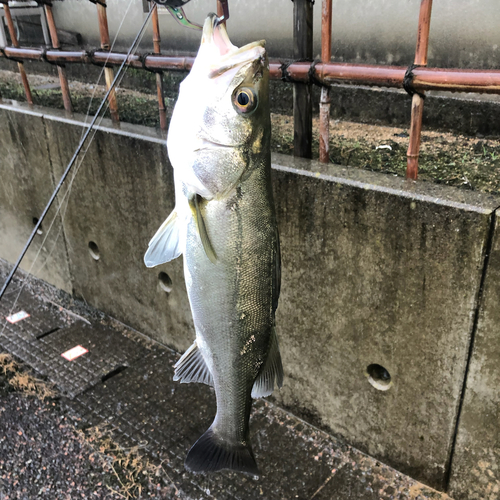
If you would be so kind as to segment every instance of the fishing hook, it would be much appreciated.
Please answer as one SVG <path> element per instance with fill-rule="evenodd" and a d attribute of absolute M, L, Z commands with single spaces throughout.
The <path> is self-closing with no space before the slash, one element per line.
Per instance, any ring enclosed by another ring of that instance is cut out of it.
<path fill-rule="evenodd" d="M 191 0 L 152 0 L 157 4 L 165 7 L 171 14 L 178 23 L 185 27 L 193 29 L 201 30 L 202 26 L 196 23 L 189 21 L 182 7 Z M 228 0 L 219 0 L 223 10 L 223 15 L 218 19 L 218 24 L 225 22 L 229 19 L 229 15 Z"/>
<path fill-rule="evenodd" d="M 202 30 L 202 26 L 196 23 L 189 21 L 182 7 L 191 0 L 152 0 L 158 5 L 166 8 L 178 23 L 185 27 L 198 30 Z"/>
<path fill-rule="evenodd" d="M 107 101 L 109 96 L 116 85 L 123 70 L 128 63 L 129 57 L 136 48 L 141 39 L 144 30 L 151 16 L 152 11 L 150 11 L 132 44 L 124 60 L 118 70 L 115 77 L 101 103 L 86 131 L 68 165 L 43 212 L 37 222 L 25 246 L 13 267 L 0 292 L 0 300 L 1 300 L 14 275 L 38 231 L 44 219 L 51 207 L 55 199 L 67 177 L 86 141 Z"/>
<path fill-rule="evenodd" d="M 218 20 L 218 24 L 220 24 L 227 21 L 229 18 L 229 13 L 228 0 L 219 0 L 223 10 L 223 14 Z"/>

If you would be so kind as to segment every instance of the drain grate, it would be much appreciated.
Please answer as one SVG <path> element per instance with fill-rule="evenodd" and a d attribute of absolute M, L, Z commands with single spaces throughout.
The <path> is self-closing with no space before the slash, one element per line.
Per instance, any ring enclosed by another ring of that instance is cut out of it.
<path fill-rule="evenodd" d="M 15 289 L 4 296 L 0 302 L 0 333 L 9 336 L 18 336 L 26 339 L 39 338 L 57 329 L 67 327 L 75 321 L 68 315 L 64 314 L 56 305 L 38 300 L 25 290 L 19 291 Z M 4 318 L 24 310 L 30 316 L 15 323 L 9 323 Z"/>
<path fill-rule="evenodd" d="M 48 377 L 64 395 L 73 398 L 87 389 L 110 378 L 147 353 L 147 349 L 109 327 L 98 324 L 89 325 L 79 321 L 75 322 L 69 315 L 64 315 L 57 306 L 40 301 L 23 290 L 20 295 L 12 293 L 0 302 L 0 347 L 18 357 L 29 364 L 40 373 Z M 60 355 L 77 346 L 81 346 L 89 352 L 69 361 Z M 14 324 L 8 322 L 5 318 L 13 312 L 25 310 L 30 316 Z"/>

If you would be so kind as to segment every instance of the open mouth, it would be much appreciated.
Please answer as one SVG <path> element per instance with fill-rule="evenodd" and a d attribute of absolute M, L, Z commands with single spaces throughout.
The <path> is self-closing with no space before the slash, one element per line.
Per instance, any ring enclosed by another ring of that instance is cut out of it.
<path fill-rule="evenodd" d="M 219 18 L 215 14 L 211 14 L 206 20 L 204 25 L 202 43 L 205 44 L 211 44 L 216 50 L 219 56 L 217 61 L 212 68 L 209 74 L 210 78 L 216 77 L 229 70 L 238 66 L 259 60 L 264 60 L 265 56 L 265 41 L 263 40 L 252 42 L 239 48 L 232 44 L 227 33 L 225 24 L 219 22 Z"/>

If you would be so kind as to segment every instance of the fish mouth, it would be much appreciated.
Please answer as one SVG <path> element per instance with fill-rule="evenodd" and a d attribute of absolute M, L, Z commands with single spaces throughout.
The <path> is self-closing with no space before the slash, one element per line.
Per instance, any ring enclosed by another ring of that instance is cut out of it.
<path fill-rule="evenodd" d="M 214 78 L 236 67 L 255 62 L 260 60 L 264 65 L 266 51 L 265 50 L 265 40 L 256 41 L 245 45 L 239 48 L 232 44 L 227 33 L 225 23 L 221 23 L 219 18 L 214 14 L 210 14 L 205 21 L 203 29 L 202 43 L 210 46 L 211 51 L 216 58 L 210 68 L 209 74 L 209 78 Z"/>

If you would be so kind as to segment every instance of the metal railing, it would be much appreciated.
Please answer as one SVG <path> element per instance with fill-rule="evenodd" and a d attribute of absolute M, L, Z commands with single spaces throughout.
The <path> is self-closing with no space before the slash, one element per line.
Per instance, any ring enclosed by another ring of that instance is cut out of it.
<path fill-rule="evenodd" d="M 319 152 L 320 161 L 327 163 L 329 159 L 330 92 L 332 84 L 345 84 L 399 88 L 404 88 L 412 97 L 409 145 L 407 155 L 407 178 L 416 179 L 418 174 L 418 162 L 425 91 L 434 90 L 500 94 L 500 70 L 470 70 L 427 68 L 427 60 L 432 4 L 432 0 L 421 0 L 414 64 L 408 67 L 338 63 L 331 62 L 332 12 L 332 0 L 322 0 L 321 60 L 312 62 L 312 16 L 313 2 L 309 0 L 294 0 L 294 58 L 302 60 L 284 64 L 272 60 L 270 64 L 270 77 L 275 80 L 291 81 L 294 85 L 294 154 L 298 156 L 311 157 L 312 131 L 312 97 L 311 88 L 313 84 L 321 85 L 320 112 Z M 63 65 L 67 63 L 91 63 L 105 66 L 106 83 L 108 90 L 113 77 L 113 66 L 121 65 L 127 56 L 123 53 L 109 52 L 110 45 L 105 0 L 96 3 L 101 40 L 101 50 L 91 51 L 60 51 L 50 0 L 40 0 L 44 5 L 52 41 L 53 49 L 21 48 L 17 40 L 7 0 L 0 0 L 4 7 L 12 45 L 0 50 L 0 55 L 17 61 L 28 103 L 33 103 L 31 92 L 23 64 L 25 60 L 50 62 L 57 65 L 65 109 L 72 112 L 71 101 L 67 79 Z M 162 70 L 186 71 L 191 68 L 194 58 L 161 55 L 157 4 L 151 4 L 152 14 L 154 53 L 145 55 L 130 55 L 127 62 L 132 67 L 156 72 L 158 102 L 161 128 L 165 130 L 167 123 Z M 109 96 L 110 113 L 114 122 L 119 120 L 116 93 L 112 91 Z M 221 12 L 220 2 L 217 10 Z"/>

